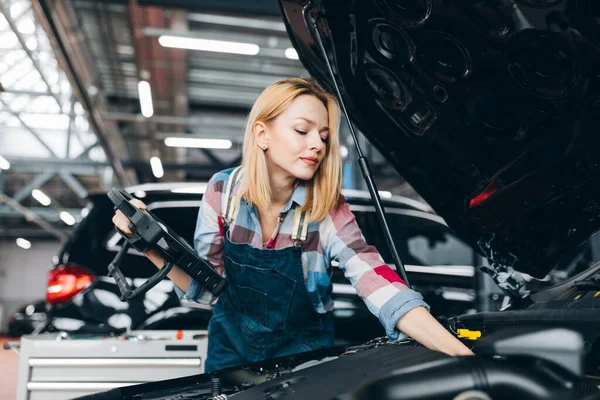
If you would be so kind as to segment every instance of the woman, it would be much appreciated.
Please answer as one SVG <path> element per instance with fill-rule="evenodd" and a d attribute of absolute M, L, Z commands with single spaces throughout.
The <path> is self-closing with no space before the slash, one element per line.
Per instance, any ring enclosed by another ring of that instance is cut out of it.
<path fill-rule="evenodd" d="M 244 139 L 242 168 L 218 172 L 209 181 L 199 213 L 194 240 L 199 255 L 211 262 L 221 274 L 224 270 L 230 284 L 213 307 L 213 316 L 209 324 L 209 346 L 205 368 L 206 372 L 331 345 L 333 341 L 332 300 L 332 285 L 328 268 L 332 260 L 336 260 L 372 313 L 378 317 L 390 339 L 396 340 L 402 331 L 429 348 L 452 355 L 472 355 L 471 351 L 447 331 L 429 314 L 427 305 L 420 294 L 408 288 L 395 272 L 385 264 L 376 249 L 366 243 L 341 192 L 341 163 L 339 139 L 339 109 L 336 99 L 311 79 L 292 78 L 280 81 L 266 88 L 254 104 L 249 116 Z M 179 268 L 174 267 L 169 275 L 185 298 L 206 303 L 214 303 L 211 295 Z M 120 230 L 128 232 L 128 221 L 118 210 L 113 221 Z M 164 262 L 157 252 L 146 254 L 159 268 Z M 143 202 L 135 200 L 137 206 L 144 208 Z"/>

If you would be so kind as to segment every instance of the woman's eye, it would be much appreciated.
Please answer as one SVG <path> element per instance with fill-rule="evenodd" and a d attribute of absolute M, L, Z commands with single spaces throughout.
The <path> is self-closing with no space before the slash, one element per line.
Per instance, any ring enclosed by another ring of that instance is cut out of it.
<path fill-rule="evenodd" d="M 323 143 L 326 143 L 324 144 L 328 143 L 328 138 L 326 137 L 322 137 L 321 139 Z"/>
<path fill-rule="evenodd" d="M 300 134 L 305 135 L 307 132 L 297 129 L 295 129 L 297 133 L 298 132 Z"/>

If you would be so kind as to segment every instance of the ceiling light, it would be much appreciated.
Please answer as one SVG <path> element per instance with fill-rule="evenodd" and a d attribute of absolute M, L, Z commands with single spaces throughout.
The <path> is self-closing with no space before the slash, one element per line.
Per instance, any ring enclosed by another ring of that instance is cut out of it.
<path fill-rule="evenodd" d="M 163 167 L 160 158 L 156 157 L 151 157 L 150 162 L 153 174 L 156 178 L 160 178 L 163 177 L 164 173 Z"/>
<path fill-rule="evenodd" d="M 164 35 L 159 37 L 158 42 L 164 47 L 180 48 L 183 49 L 208 51 L 217 52 L 238 54 L 251 55 L 257 55 L 260 49 L 256 44 L 214 40 L 173 36 Z"/>
<path fill-rule="evenodd" d="M 38 189 L 34 189 L 32 192 L 32 197 L 33 197 L 44 206 L 48 206 L 51 204 L 51 200 L 48 196 Z"/>
<path fill-rule="evenodd" d="M 392 197 L 392 193 L 388 191 L 378 191 L 380 197 L 388 199 Z"/>
<path fill-rule="evenodd" d="M 65 211 L 61 211 L 63 212 L 60 212 L 60 219 L 66 224 L 70 226 L 74 225 L 76 221 L 74 217 L 69 213 Z"/>
<path fill-rule="evenodd" d="M 16 244 L 20 247 L 24 249 L 28 249 L 31 248 L 31 242 L 25 239 L 21 238 L 17 238 L 16 240 Z"/>
<path fill-rule="evenodd" d="M 232 147 L 232 141 L 223 139 L 207 139 L 197 138 L 175 137 L 169 137 L 164 140 L 166 146 L 171 147 L 197 148 L 218 149 L 228 149 Z"/>
<path fill-rule="evenodd" d="M 146 81 L 140 81 L 138 84 L 138 89 L 141 111 L 142 115 L 147 118 L 152 117 L 154 112 L 153 107 L 151 89 L 150 84 Z"/>
<path fill-rule="evenodd" d="M 285 56 L 290 59 L 298 60 L 299 58 L 297 51 L 293 48 L 287 48 L 285 51 Z"/>
<path fill-rule="evenodd" d="M 0 169 L 3 170 L 7 170 L 10 168 L 10 164 L 5 158 L 0 155 Z"/>

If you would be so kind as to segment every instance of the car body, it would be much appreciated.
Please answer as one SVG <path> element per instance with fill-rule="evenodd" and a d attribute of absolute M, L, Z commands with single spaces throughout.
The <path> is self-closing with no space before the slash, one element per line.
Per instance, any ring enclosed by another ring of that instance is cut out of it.
<path fill-rule="evenodd" d="M 206 329 L 212 308 L 180 301 L 175 292 L 171 281 L 166 279 L 142 296 L 122 302 L 114 279 L 108 276 L 108 265 L 121 247 L 123 240 L 112 224 L 113 205 L 104 193 L 89 197 L 92 203 L 86 216 L 77 227 L 58 255 L 58 263 L 49 274 L 48 297 L 49 306 L 47 331 L 63 331 L 75 333 L 98 333 L 119 332 L 125 330 Z M 393 236 L 402 258 L 407 265 L 410 281 L 421 291 L 436 315 L 455 315 L 474 311 L 477 307 L 474 286 L 474 263 L 477 259 L 474 251 L 454 234 L 440 217 L 434 214 L 426 204 L 403 197 L 393 196 L 384 200 Z M 149 184 L 128 188 L 129 192 L 146 202 L 150 211 L 192 244 L 198 209 L 201 203 L 202 193 L 180 193 L 185 192 L 202 192 L 205 183 L 181 183 Z M 383 329 L 377 320 L 368 310 L 340 269 L 332 265 L 334 301 L 337 343 L 352 344 L 383 334 Z M 378 223 L 370 197 L 363 191 L 345 190 L 344 193 L 368 242 L 378 248 L 386 262 L 391 263 L 391 257 Z M 158 271 L 149 261 L 131 248 L 121 264 L 122 271 L 135 288 Z M 83 285 L 65 285 L 65 279 L 75 276 Z"/>

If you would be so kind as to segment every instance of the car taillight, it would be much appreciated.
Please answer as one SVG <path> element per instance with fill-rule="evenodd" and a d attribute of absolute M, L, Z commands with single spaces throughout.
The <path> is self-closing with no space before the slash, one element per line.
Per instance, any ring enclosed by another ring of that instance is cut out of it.
<path fill-rule="evenodd" d="M 68 301 L 91 285 L 94 280 L 94 276 L 81 267 L 74 265 L 61 265 L 49 271 L 46 301 L 49 304 L 60 304 Z"/>

